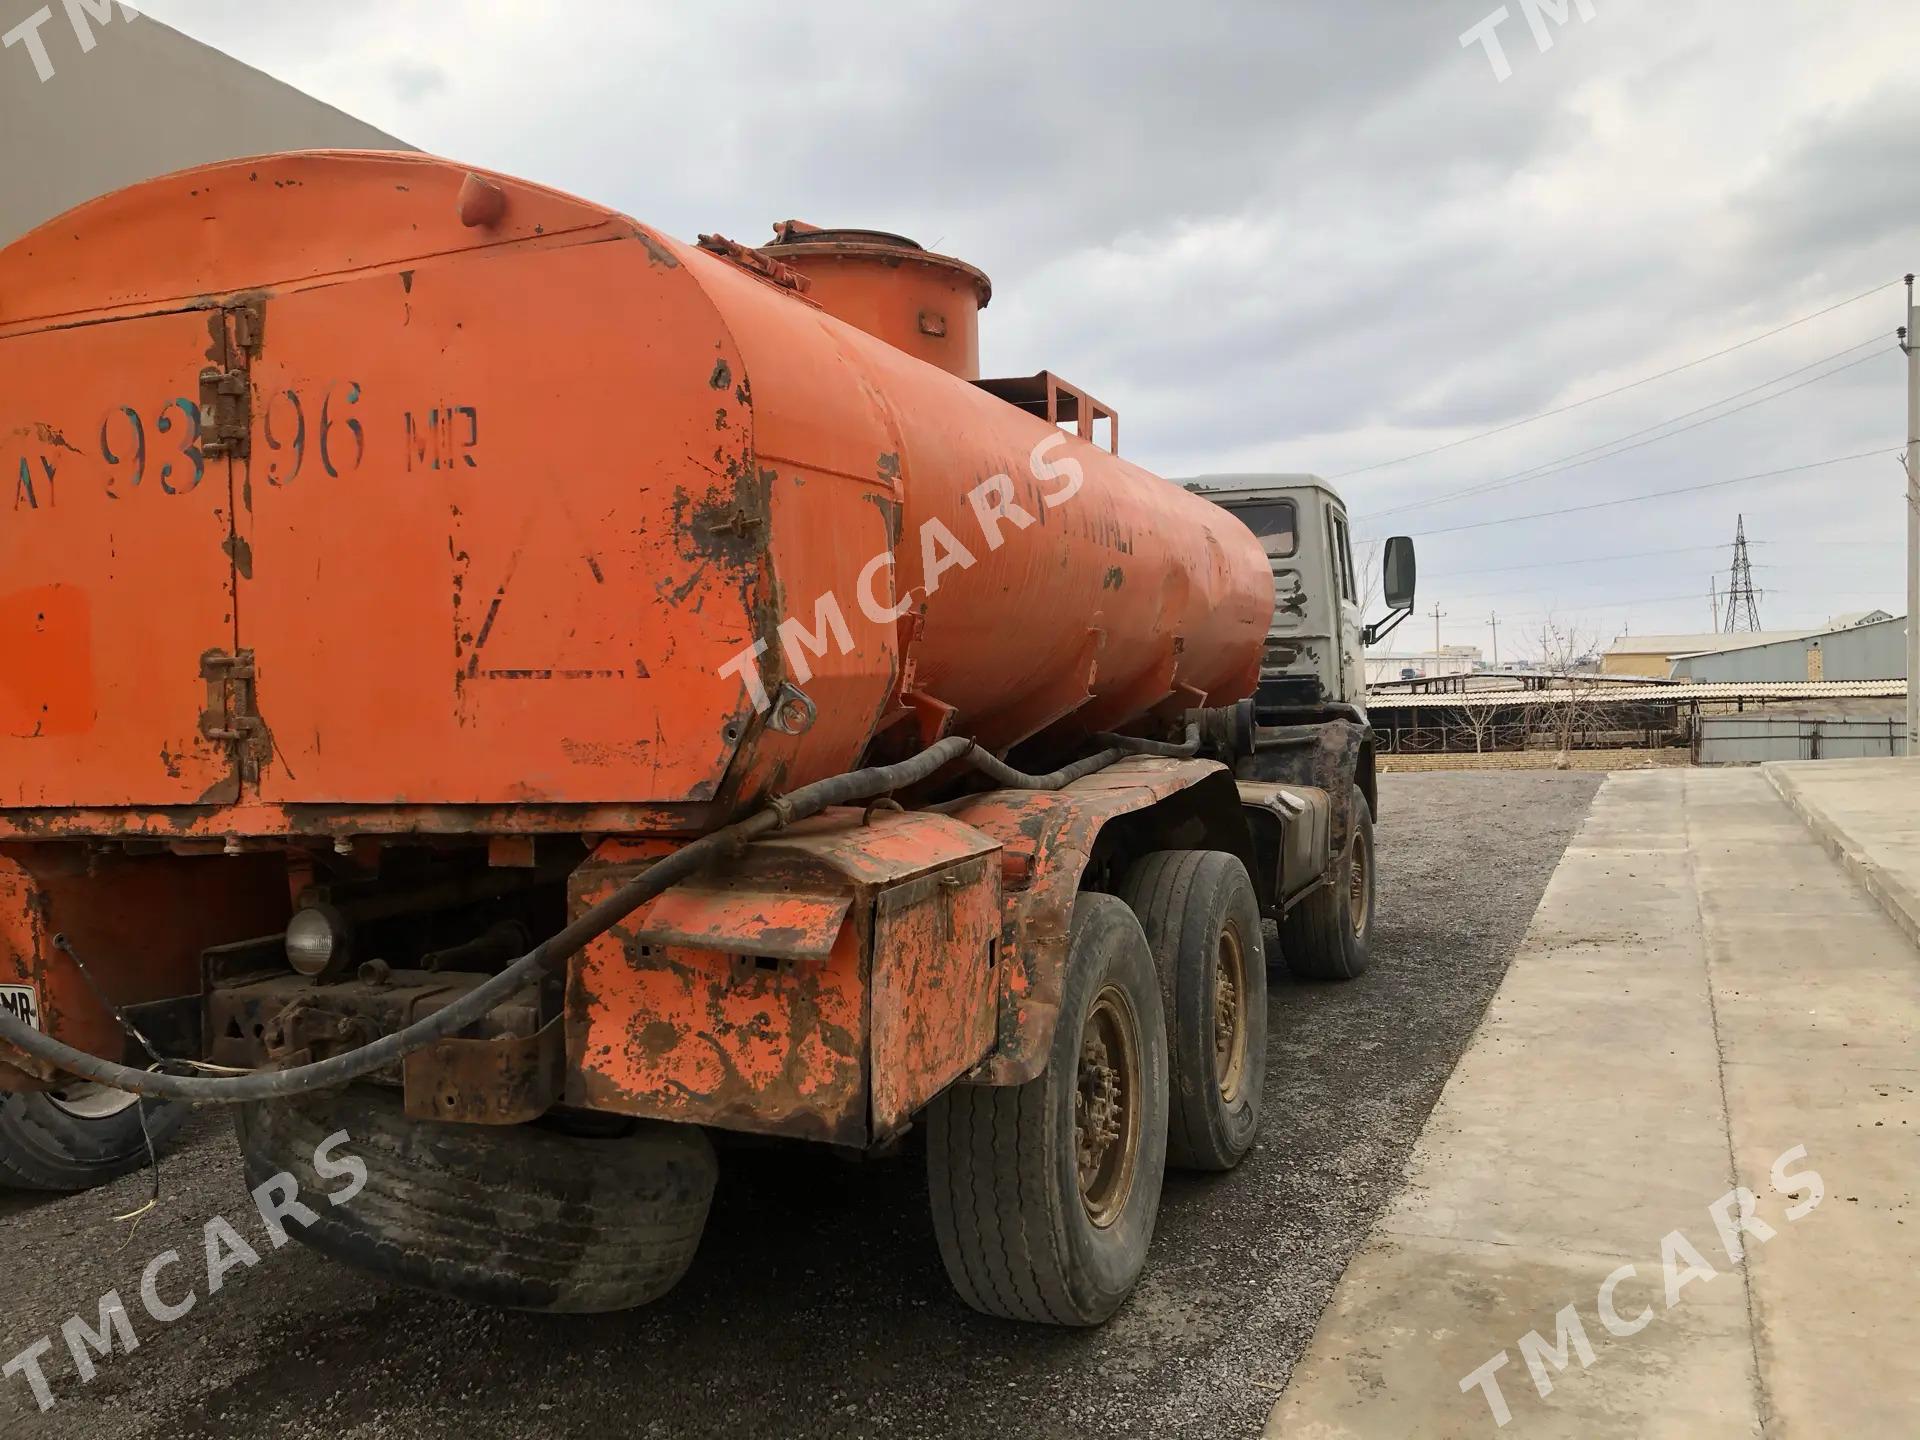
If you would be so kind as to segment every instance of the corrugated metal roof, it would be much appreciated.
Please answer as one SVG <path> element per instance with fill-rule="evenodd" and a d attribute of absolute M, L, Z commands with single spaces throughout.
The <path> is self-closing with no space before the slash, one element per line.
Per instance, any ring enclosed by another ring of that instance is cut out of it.
<path fill-rule="evenodd" d="M 1822 632 L 1816 628 L 1777 631 L 1734 633 L 1706 633 L 1623 636 L 1617 638 L 1603 653 L 1610 655 L 1657 655 L 1665 657 L 1749 648 L 1753 646 L 1803 639 Z"/>
<path fill-rule="evenodd" d="M 1726 701 L 1773 699 L 1872 698 L 1904 696 L 1906 687 L 1904 679 L 1848 682 L 1753 682 L 1679 683 L 1538 690 L 1488 691 L 1424 695 L 1370 694 L 1367 708 L 1378 711 L 1435 708 L 1477 708 L 1491 706 L 1548 706 L 1575 703 Z"/>

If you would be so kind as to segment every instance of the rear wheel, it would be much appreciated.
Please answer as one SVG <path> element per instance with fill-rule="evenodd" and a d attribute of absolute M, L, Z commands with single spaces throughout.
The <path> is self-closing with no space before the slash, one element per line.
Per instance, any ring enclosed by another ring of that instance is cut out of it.
<path fill-rule="evenodd" d="M 1370 962 L 1370 937 L 1375 898 L 1374 841 L 1372 813 L 1363 793 L 1356 786 L 1352 795 L 1352 833 L 1346 852 L 1332 865 L 1328 882 L 1288 912 L 1281 926 L 1281 955 L 1289 972 L 1302 979 L 1347 980 L 1364 973 Z"/>
<path fill-rule="evenodd" d="M 1171 1069 L 1168 1162 L 1176 1167 L 1212 1171 L 1233 1169 L 1251 1147 L 1258 1129 L 1264 1083 L 1267 1015 L 1266 966 L 1257 897 L 1243 862 L 1227 852 L 1193 850 L 1156 852 L 1143 858 L 1129 871 L 1120 893 L 1140 920 L 1155 959 L 1169 1035 Z"/>
<path fill-rule="evenodd" d="M 1129 1295 L 1142 1271 L 1155 1224 L 1166 1159 L 1168 1056 L 1162 1005 L 1150 952 L 1136 917 L 1119 898 L 1088 893 L 1075 902 L 1064 992 L 1046 1071 L 1017 1087 L 953 1086 L 929 1108 L 928 1169 L 933 1218 L 943 1260 L 957 1292 L 975 1309 L 1007 1319 L 1085 1327 L 1105 1321 Z"/>
<path fill-rule="evenodd" d="M 52 1092 L 0 1095 L 0 1185 L 57 1192 L 75 1192 L 101 1185 L 144 1167 L 149 1161 L 149 1136 L 156 1155 L 177 1135 L 186 1118 L 186 1106 L 146 1101 L 144 1134 L 138 1096 L 83 1081 L 74 1081 Z"/>

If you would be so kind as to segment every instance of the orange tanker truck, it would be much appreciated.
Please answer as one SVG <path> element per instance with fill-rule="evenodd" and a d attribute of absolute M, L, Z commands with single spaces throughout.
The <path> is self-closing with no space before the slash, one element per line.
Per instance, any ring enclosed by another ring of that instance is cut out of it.
<path fill-rule="evenodd" d="M 248 1183 L 316 1179 L 349 1140 L 366 1182 L 298 1234 L 330 1256 L 475 1301 L 557 1312 L 623 1309 L 664 1294 L 693 1260 L 729 1136 L 924 1153 L 939 1244 L 956 1289 L 983 1312 L 1050 1324 L 1098 1324 L 1140 1277 L 1167 1166 L 1226 1170 L 1252 1145 L 1262 1103 L 1268 963 L 1335 978 L 1363 967 L 1372 913 L 1373 760 L 1357 667 L 1357 592 L 1343 510 L 1317 481 L 1177 486 L 1119 458 L 1114 413 L 1058 376 L 978 377 L 983 273 L 895 236 L 784 223 L 767 246 L 677 241 L 599 205 L 427 156 L 321 152 L 234 161 L 142 183 L 80 207 L 0 251 L 0 991 L 0 1183 L 75 1189 L 138 1167 L 192 1104 L 233 1104 Z M 1411 605 L 1411 550 L 1394 543 L 1385 588 L 1397 614 Z"/>

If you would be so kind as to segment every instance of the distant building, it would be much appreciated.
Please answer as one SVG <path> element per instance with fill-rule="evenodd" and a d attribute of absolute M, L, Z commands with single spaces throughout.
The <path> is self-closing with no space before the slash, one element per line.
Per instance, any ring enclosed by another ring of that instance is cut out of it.
<path fill-rule="evenodd" d="M 41 0 L 0 0 L 0 32 L 15 36 L 0 55 L 0 244 L 5 244 L 79 203 L 155 175 L 231 158 L 280 150 L 313 148 L 410 149 L 402 141 L 146 16 L 128 19 L 118 6 L 51 3 Z"/>
<path fill-rule="evenodd" d="M 1777 681 L 1782 682 L 1896 680 L 1906 678 L 1906 624 L 1903 617 L 1856 619 L 1832 629 L 1675 657 L 1671 673 L 1677 679 L 1708 683 Z"/>
<path fill-rule="evenodd" d="M 1815 632 L 1807 630 L 1753 632 L 1741 634 L 1709 633 L 1620 636 L 1600 657 L 1600 673 L 1616 675 L 1634 675 L 1664 679 L 1672 673 L 1674 659 L 1678 656 L 1739 648 L 1801 638 Z"/>

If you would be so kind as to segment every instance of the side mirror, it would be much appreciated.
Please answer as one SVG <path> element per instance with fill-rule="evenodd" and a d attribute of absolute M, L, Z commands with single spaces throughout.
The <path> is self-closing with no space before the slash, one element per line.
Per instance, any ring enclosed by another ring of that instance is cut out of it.
<path fill-rule="evenodd" d="M 1393 536 L 1386 541 L 1383 565 L 1383 588 L 1385 603 L 1393 611 L 1410 610 L 1414 603 L 1416 588 L 1416 566 L 1415 547 L 1412 538 L 1407 536 Z"/>
<path fill-rule="evenodd" d="M 1389 608 L 1389 616 L 1365 626 L 1362 642 L 1371 647 L 1394 630 L 1412 612 L 1416 586 L 1415 546 L 1410 536 L 1395 536 L 1387 540 L 1383 560 L 1382 575 L 1384 598 Z"/>

